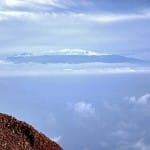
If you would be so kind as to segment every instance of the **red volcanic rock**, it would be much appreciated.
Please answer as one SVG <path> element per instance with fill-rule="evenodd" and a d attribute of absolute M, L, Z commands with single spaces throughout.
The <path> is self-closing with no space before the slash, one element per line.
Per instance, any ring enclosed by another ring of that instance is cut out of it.
<path fill-rule="evenodd" d="M 62 148 L 57 144 L 45 136 L 44 134 L 40 133 L 31 126 L 25 123 L 26 122 L 19 121 L 12 117 L 7 115 L 3 114 L 0 113 L 0 150 L 62 150 Z"/>

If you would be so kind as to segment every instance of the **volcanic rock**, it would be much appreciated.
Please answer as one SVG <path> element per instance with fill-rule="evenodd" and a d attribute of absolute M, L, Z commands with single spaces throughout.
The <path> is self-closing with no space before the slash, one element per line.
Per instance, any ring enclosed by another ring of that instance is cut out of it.
<path fill-rule="evenodd" d="M 51 140 L 47 137 L 44 134 L 40 133 L 31 126 L 24 122 L 20 121 L 19 121 L 13 117 L 3 114 L 0 113 L 0 150 L 62 150 L 62 149 L 58 144 Z"/>

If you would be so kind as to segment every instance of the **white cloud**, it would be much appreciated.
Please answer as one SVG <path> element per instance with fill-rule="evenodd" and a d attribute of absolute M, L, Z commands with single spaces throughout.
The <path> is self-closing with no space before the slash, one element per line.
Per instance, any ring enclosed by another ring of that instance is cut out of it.
<path fill-rule="evenodd" d="M 92 104 L 86 102 L 80 101 L 81 102 L 76 102 L 78 103 L 74 104 L 74 108 L 73 108 L 75 112 L 76 112 L 85 117 L 89 117 L 95 115 L 95 109 L 92 105 Z"/>
<path fill-rule="evenodd" d="M 138 104 L 147 105 L 150 101 L 150 94 L 149 93 L 144 95 L 140 97 L 138 97 L 138 98 L 134 96 L 130 97 L 129 98 L 129 102 L 134 104 Z"/>
<path fill-rule="evenodd" d="M 76 4 L 73 1 L 69 0 L 1 0 L 0 3 L 1 7 L 4 8 L 11 8 L 15 9 L 20 7 L 27 8 L 32 8 L 41 10 L 40 9 L 40 8 L 49 7 L 49 11 L 51 7 L 52 8 L 68 8 L 70 6 Z"/>
<path fill-rule="evenodd" d="M 63 3 L 65 2 L 61 0 L 27 0 L 28 2 L 36 5 L 36 4 L 41 5 L 45 5 L 57 7 L 61 8 L 65 8 L 67 4 L 68 3 Z M 68 2 L 69 5 L 69 0 Z M 66 4 L 66 5 L 65 6 L 65 4 Z"/>
<path fill-rule="evenodd" d="M 58 74 L 70 74 L 70 75 L 74 74 L 79 75 L 84 74 L 122 74 L 126 73 L 129 74 L 144 73 L 148 73 L 150 72 L 150 68 L 145 69 L 139 68 L 127 69 L 126 67 L 122 66 L 121 65 L 118 69 L 112 64 L 107 64 L 107 65 L 102 63 L 98 64 L 94 63 L 80 64 L 49 64 L 31 63 L 24 63 L 16 64 L 12 62 L 0 60 L 0 68 L 1 68 L 0 72 L 0 76 L 46 76 Z M 105 104 L 106 109 L 115 110 L 118 107 Z M 127 100 L 129 100 L 130 103 L 134 103 L 137 101 L 133 102 L 132 97 L 128 97 Z M 77 107 L 79 104 L 75 106 Z M 116 64 L 114 64 L 114 65 L 118 65 Z M 131 70 L 135 69 L 134 70 L 134 71 Z"/>
<path fill-rule="evenodd" d="M 65 6 L 72 3 L 71 2 L 67 0 L 66 1 L 56 0 L 2 0 L 0 3 L 3 7 L 24 7 L 28 8 L 26 7 L 31 7 L 32 4 L 32 6 L 41 5 L 56 7 L 63 8 L 67 7 Z"/>
<path fill-rule="evenodd" d="M 128 13 L 124 14 L 116 13 L 108 13 L 110 12 L 104 13 L 79 13 L 71 12 L 69 11 L 65 13 L 63 12 L 55 12 L 55 9 L 51 10 L 50 8 L 43 11 L 42 7 L 43 8 L 47 8 L 49 6 L 63 8 L 67 8 L 75 4 L 72 1 L 68 0 L 63 1 L 57 0 L 4 0 L 0 2 L 0 6 L 3 8 L 0 13 L 0 21 L 5 20 L 5 18 L 10 19 L 17 15 L 17 17 L 21 16 L 20 19 L 27 18 L 32 19 L 30 18 L 35 18 L 35 16 L 39 19 L 44 17 L 46 16 L 45 20 L 50 20 L 51 18 L 55 16 L 55 18 L 58 22 L 59 18 L 61 21 L 62 19 L 67 20 L 73 21 L 74 20 L 82 22 L 86 22 L 105 23 L 113 23 L 125 21 L 144 20 L 150 19 L 150 12 L 149 10 L 138 12 L 140 13 Z M 15 7 L 24 7 L 27 9 L 23 9 L 26 11 L 22 11 L 20 8 L 19 10 Z M 37 10 L 31 13 L 32 8 L 34 11 L 34 9 Z M 13 10 L 8 8 L 11 7 L 15 8 Z M 29 12 L 28 9 L 28 8 L 31 8 Z"/>
<path fill-rule="evenodd" d="M 23 17 L 28 15 L 30 19 L 31 12 L 27 12 L 30 10 L 31 11 L 33 9 L 37 10 L 33 13 L 31 14 L 34 15 L 39 16 L 39 18 L 43 18 L 43 14 L 45 17 L 45 12 L 49 14 L 46 19 L 49 19 L 52 15 L 52 11 L 49 10 L 51 10 L 50 7 L 54 8 L 53 11 L 54 13 L 56 7 L 59 8 L 64 8 L 66 9 L 71 7 L 72 6 L 77 5 L 76 3 L 71 0 L 1 0 L 0 3 L 0 7 L 3 8 L 0 15 L 0 20 L 4 20 L 5 16 L 6 13 L 9 14 L 13 13 L 11 8 L 13 8 L 13 9 L 17 15 L 20 15 Z M 150 19 L 150 10 L 143 10 L 143 11 L 136 13 L 138 12 L 132 13 L 123 13 L 125 14 L 106 12 L 108 13 L 103 12 L 95 13 L 76 13 L 72 12 L 62 13 L 63 12 L 55 13 L 56 20 L 57 19 L 62 18 L 66 20 L 74 20 L 91 22 L 102 23 L 112 23 L 124 21 L 130 21 L 137 20 Z M 23 13 L 21 9 L 17 9 L 20 7 L 24 7 L 24 9 L 26 12 L 27 10 L 26 15 L 21 15 Z M 14 15 L 8 15 L 10 17 L 8 18 L 14 17 Z M 80 4 L 84 3 L 85 2 L 83 0 Z M 91 5 L 86 2 L 84 4 Z M 45 8 L 47 9 L 43 11 L 43 8 Z"/>
<path fill-rule="evenodd" d="M 58 143 L 59 143 L 62 137 L 60 136 L 56 136 L 58 137 L 53 137 L 52 140 Z"/>
<path fill-rule="evenodd" d="M 112 13 L 106 14 L 74 14 L 74 16 L 83 20 L 95 22 L 102 23 L 116 22 L 123 21 L 130 21 L 144 19 L 150 19 L 150 12 L 148 11 L 146 12 L 139 13 L 123 14 L 112 14 L 114 13 L 110 14 Z"/>
<path fill-rule="evenodd" d="M 45 15 L 46 17 L 46 13 L 44 14 L 37 13 L 39 14 L 37 14 L 32 12 L 22 11 L 0 11 L 0 21 L 7 20 L 15 19 L 22 20 L 39 20 L 43 18 Z"/>
<path fill-rule="evenodd" d="M 57 6 L 58 4 L 59 2 L 60 4 L 60 0 L 27 0 L 27 1 L 40 4 L 44 4 Z"/>
<path fill-rule="evenodd" d="M 14 7 L 12 6 L 19 6 L 24 4 L 24 1 L 20 0 L 2 0 L 1 4 L 3 1 L 3 5 Z"/>

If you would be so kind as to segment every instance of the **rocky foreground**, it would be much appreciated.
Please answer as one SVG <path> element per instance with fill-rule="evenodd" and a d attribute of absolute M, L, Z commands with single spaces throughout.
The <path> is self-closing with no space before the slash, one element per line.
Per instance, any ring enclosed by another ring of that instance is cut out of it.
<path fill-rule="evenodd" d="M 0 113 L 0 150 L 62 150 L 62 148 L 57 144 L 45 136 L 44 134 L 40 133 L 31 126 L 25 123 L 26 122 L 19 121 L 16 119 L 10 116 L 3 114 Z"/>

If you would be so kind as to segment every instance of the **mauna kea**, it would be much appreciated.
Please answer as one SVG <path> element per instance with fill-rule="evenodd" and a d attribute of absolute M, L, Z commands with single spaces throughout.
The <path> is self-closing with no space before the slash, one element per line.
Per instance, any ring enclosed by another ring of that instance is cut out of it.
<path fill-rule="evenodd" d="M 44 134 L 40 133 L 31 126 L 24 122 L 20 121 L 19 121 L 13 117 L 0 113 L 0 150 L 62 150 L 62 148 L 56 143 L 45 136 Z"/>

